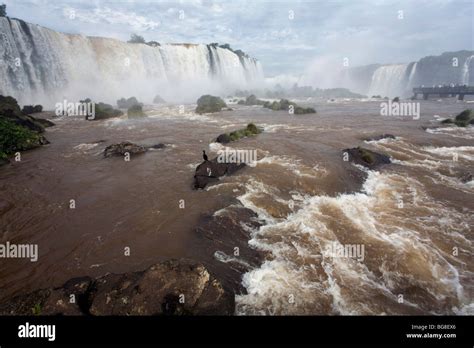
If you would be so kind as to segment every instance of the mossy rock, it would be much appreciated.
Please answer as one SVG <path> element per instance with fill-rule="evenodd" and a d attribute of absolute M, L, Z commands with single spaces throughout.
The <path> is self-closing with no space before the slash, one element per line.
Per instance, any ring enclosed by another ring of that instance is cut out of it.
<path fill-rule="evenodd" d="M 223 108 L 227 107 L 226 103 L 219 97 L 214 96 L 210 95 L 202 95 L 197 101 L 196 113 L 200 114 L 205 113 L 209 113 L 218 112 L 222 110 L 222 108 Z"/>
<path fill-rule="evenodd" d="M 6 160 L 11 155 L 18 151 L 23 151 L 35 148 L 48 143 L 44 137 L 36 132 L 22 126 L 16 124 L 4 118 L 0 117 L 0 159 Z"/>
<path fill-rule="evenodd" d="M 27 128 L 33 131 L 42 133 L 44 132 L 44 128 L 36 119 L 31 116 L 24 114 L 21 110 L 16 99 L 12 97 L 8 96 L 4 96 L 0 95 L 0 116 L 5 118 L 10 121 L 16 124 Z"/>
<path fill-rule="evenodd" d="M 448 118 L 449 119 L 446 119 L 440 122 L 443 124 L 452 124 L 454 123 L 452 119 Z"/>
<path fill-rule="evenodd" d="M 470 119 L 474 118 L 474 114 L 473 110 L 469 109 L 466 109 L 456 116 L 455 119 L 457 121 L 469 121 Z"/>
<path fill-rule="evenodd" d="M 292 105 L 293 109 L 294 114 L 303 114 L 316 113 L 316 109 L 309 107 L 305 108 L 298 105 L 297 104 L 286 99 L 281 99 L 280 101 L 266 102 L 263 103 L 263 107 L 268 108 L 275 111 L 282 110 L 289 111 Z"/>
<path fill-rule="evenodd" d="M 101 102 L 95 105 L 95 116 L 94 118 L 86 117 L 87 120 L 100 120 L 112 118 L 122 116 L 123 112 L 117 109 L 113 108 L 113 106 L 109 104 L 106 104 Z M 90 98 L 89 101 L 87 102 L 90 102 Z"/>
<path fill-rule="evenodd" d="M 227 143 L 231 141 L 235 141 L 245 137 L 248 137 L 256 135 L 261 133 L 263 131 L 254 124 L 252 123 L 249 123 L 246 128 L 233 131 L 227 134 L 220 134 L 216 141 L 220 143 Z"/>

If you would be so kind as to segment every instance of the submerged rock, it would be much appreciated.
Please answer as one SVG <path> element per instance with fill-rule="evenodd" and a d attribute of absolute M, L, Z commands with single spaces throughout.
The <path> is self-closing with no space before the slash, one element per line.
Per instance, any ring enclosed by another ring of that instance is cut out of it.
<path fill-rule="evenodd" d="M 397 138 L 393 135 L 391 134 L 387 134 L 385 133 L 380 135 L 374 136 L 364 139 L 366 141 L 376 141 L 384 139 L 393 139 Z"/>
<path fill-rule="evenodd" d="M 194 189 L 203 189 L 210 183 L 218 181 L 218 178 L 225 175 L 230 175 L 236 172 L 236 171 L 245 167 L 245 163 L 219 163 L 215 157 L 212 161 L 205 161 L 200 164 L 196 169 L 194 180 Z"/>
<path fill-rule="evenodd" d="M 382 165 L 391 163 L 389 156 L 372 151 L 361 147 L 346 149 L 342 153 L 348 153 L 349 157 L 349 161 L 366 167 L 370 169 L 376 168 Z"/>
<path fill-rule="evenodd" d="M 0 304 L 0 315 L 147 315 L 230 315 L 234 313 L 235 302 L 233 293 L 223 287 L 219 280 L 213 277 L 203 265 L 190 260 L 181 259 L 161 262 L 150 267 L 144 271 L 119 274 L 110 274 L 94 279 L 88 277 L 74 278 L 65 283 L 62 287 L 38 290 L 29 294 L 17 296 L 10 300 Z M 75 301 L 71 303 L 71 295 L 74 295 Z"/>
<path fill-rule="evenodd" d="M 162 143 L 160 143 L 146 147 L 149 149 L 162 149 L 166 147 L 166 145 Z"/>
<path fill-rule="evenodd" d="M 138 145 L 127 141 L 107 146 L 104 151 L 104 157 L 119 156 L 123 156 L 127 154 L 134 155 L 143 153 L 147 151 L 147 150 L 144 146 Z"/>
<path fill-rule="evenodd" d="M 459 177 L 460 181 L 463 183 L 467 183 L 473 180 L 473 174 L 470 172 L 463 172 Z"/>

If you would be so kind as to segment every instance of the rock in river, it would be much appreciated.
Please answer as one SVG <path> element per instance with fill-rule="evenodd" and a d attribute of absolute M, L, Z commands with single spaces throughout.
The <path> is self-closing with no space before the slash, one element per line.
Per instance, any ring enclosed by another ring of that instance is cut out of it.
<path fill-rule="evenodd" d="M 245 163 L 219 163 L 216 158 L 210 161 L 205 161 L 200 164 L 196 169 L 194 180 L 194 189 L 202 189 L 206 187 L 209 183 L 217 181 L 219 177 L 232 174 L 246 166 Z"/>

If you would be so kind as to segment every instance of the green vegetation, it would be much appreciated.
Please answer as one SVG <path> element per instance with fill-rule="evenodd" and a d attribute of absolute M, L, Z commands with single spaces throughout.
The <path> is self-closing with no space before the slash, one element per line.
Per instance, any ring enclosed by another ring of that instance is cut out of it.
<path fill-rule="evenodd" d="M 282 99 L 279 101 L 275 101 L 271 103 L 270 102 L 266 102 L 262 105 L 265 107 L 275 111 L 281 110 L 290 111 L 291 106 L 293 109 L 294 114 L 301 114 L 316 113 L 316 109 L 309 107 L 305 108 L 297 105 L 297 104 L 286 99 Z"/>
<path fill-rule="evenodd" d="M 227 107 L 226 103 L 219 97 L 208 95 L 202 95 L 197 101 L 196 113 L 202 114 L 203 113 L 210 113 L 217 112 L 221 111 L 222 108 Z"/>
<path fill-rule="evenodd" d="M 141 43 L 145 44 L 146 43 L 145 39 L 141 36 L 136 34 L 131 34 L 131 38 L 126 42 L 131 43 Z"/>
<path fill-rule="evenodd" d="M 117 100 L 117 105 L 118 107 L 123 109 L 127 109 L 135 105 L 143 106 L 143 104 L 139 102 L 136 98 L 137 97 L 131 97 L 127 99 L 123 98 Z"/>
<path fill-rule="evenodd" d="M 392 102 L 397 103 L 401 102 L 400 101 L 399 97 L 395 97 L 392 101 Z"/>
<path fill-rule="evenodd" d="M 129 118 L 132 117 L 132 118 L 141 117 L 145 117 L 146 115 L 143 111 L 141 105 L 135 104 L 137 105 L 132 105 L 132 106 L 128 108 L 127 113 Z"/>
<path fill-rule="evenodd" d="M 40 315 L 42 311 L 41 305 L 40 303 L 36 303 L 32 309 L 33 316 L 34 315 Z"/>
<path fill-rule="evenodd" d="M 226 133 L 222 134 L 217 137 L 216 142 L 223 144 L 229 143 L 229 142 L 238 140 L 239 139 L 256 135 L 262 132 L 262 130 L 258 128 L 255 124 L 251 123 L 249 123 L 246 128 L 245 128 L 228 133 Z"/>
<path fill-rule="evenodd" d="M 6 6 L 7 5 L 4 4 L 0 5 L 0 17 L 6 17 Z"/>
<path fill-rule="evenodd" d="M 123 115 L 123 112 L 117 109 L 114 109 L 112 105 L 100 102 L 97 104 L 95 104 L 95 118 L 86 118 L 89 120 L 99 120 L 111 118 L 121 116 Z M 89 98 L 85 99 L 90 102 Z"/>
<path fill-rule="evenodd" d="M 8 157 L 18 151 L 22 151 L 31 149 L 47 143 L 47 141 L 40 133 L 44 132 L 44 128 L 41 122 L 30 116 L 24 114 L 21 110 L 15 98 L 8 96 L 4 96 L 0 95 L 0 164 L 8 163 Z"/>
<path fill-rule="evenodd" d="M 243 100 L 241 100 L 237 103 L 240 105 L 264 105 L 265 103 L 265 101 L 259 99 L 258 100 L 256 96 L 252 94 L 253 95 L 248 96 L 245 101 Z"/>
<path fill-rule="evenodd" d="M 44 138 L 40 134 L 25 127 L 16 124 L 0 116 L 0 159 L 6 160 L 11 155 L 18 151 L 28 150 L 39 146 L 44 143 Z"/>
<path fill-rule="evenodd" d="M 471 109 L 467 109 L 458 114 L 454 119 L 446 119 L 440 122 L 443 124 L 454 124 L 459 127 L 467 127 L 469 124 L 474 125 L 474 111 Z"/>

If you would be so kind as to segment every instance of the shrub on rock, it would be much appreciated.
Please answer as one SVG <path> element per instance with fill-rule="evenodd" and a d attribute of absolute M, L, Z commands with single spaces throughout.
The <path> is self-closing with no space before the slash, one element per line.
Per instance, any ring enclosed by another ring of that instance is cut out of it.
<path fill-rule="evenodd" d="M 202 114 L 203 113 L 210 113 L 217 112 L 221 111 L 222 108 L 227 107 L 226 103 L 219 97 L 214 96 L 210 95 L 202 95 L 197 101 L 196 113 Z"/>

